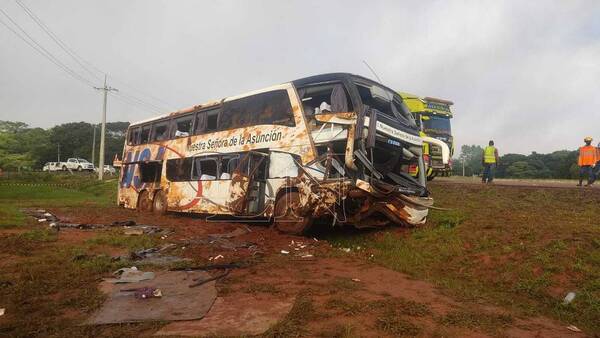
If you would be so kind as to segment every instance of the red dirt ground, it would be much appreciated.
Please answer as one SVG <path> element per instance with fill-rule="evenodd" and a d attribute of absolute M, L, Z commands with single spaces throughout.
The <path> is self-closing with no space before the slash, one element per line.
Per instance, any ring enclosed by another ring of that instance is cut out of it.
<path fill-rule="evenodd" d="M 171 215 L 161 216 L 141 214 L 134 211 L 116 208 L 98 209 L 62 208 L 49 210 L 65 222 L 107 224 L 117 221 L 133 220 L 138 224 L 156 225 L 174 231 L 163 242 L 177 244 L 177 253 L 200 262 L 210 262 L 211 257 L 222 255 L 222 259 L 211 261 L 218 263 L 246 261 L 251 263 L 248 267 L 232 270 L 227 277 L 217 282 L 220 297 L 227 303 L 239 303 L 239 307 L 258 306 L 268 308 L 271 304 L 294 298 L 300 294 L 310 297 L 313 303 L 315 315 L 308 323 L 307 329 L 311 336 L 319 334 L 325 335 L 340 326 L 352 326 L 356 336 L 385 337 L 390 333 L 379 330 L 378 325 L 385 311 L 369 306 L 374 302 L 392 299 L 400 304 L 401 319 L 419 328 L 418 336 L 484 337 L 493 334 L 477 329 L 449 326 L 440 323 L 439 318 L 450 312 L 464 310 L 489 313 L 494 315 L 507 313 L 503 309 L 477 304 L 463 304 L 444 295 L 430 283 L 412 279 L 404 274 L 371 264 L 359 258 L 332 248 L 326 241 L 318 241 L 311 238 L 282 235 L 264 225 L 251 225 L 248 233 L 229 239 L 229 244 L 251 243 L 252 247 L 225 248 L 221 246 L 193 242 L 207 238 L 207 234 L 222 234 L 247 226 L 241 223 L 217 222 L 206 222 L 199 218 L 183 215 Z M 514 318 L 513 322 L 504 327 L 500 334 L 513 337 L 583 337 L 584 333 L 575 333 L 566 329 L 564 325 L 547 318 Z M 58 241 L 69 243 L 87 240 L 103 230 L 87 230 L 61 229 Z M 183 323 L 179 322 L 170 324 L 162 330 L 186 330 L 195 327 L 193 322 Z M 257 296 L 262 301 L 251 304 L 238 300 Z M 410 306 L 425 307 L 424 313 L 411 313 Z M 495 264 L 487 257 L 481 257 L 482 264 Z M 314 256 L 302 258 L 301 254 L 310 254 Z M 282 254 L 280 250 L 288 250 L 290 254 Z M 206 332 L 195 332 L 199 335 Z"/>

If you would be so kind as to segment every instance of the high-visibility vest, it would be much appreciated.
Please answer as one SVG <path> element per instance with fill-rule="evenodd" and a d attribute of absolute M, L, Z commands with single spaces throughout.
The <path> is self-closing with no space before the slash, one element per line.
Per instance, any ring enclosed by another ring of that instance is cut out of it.
<path fill-rule="evenodd" d="M 578 165 L 581 166 L 594 165 L 598 160 L 597 156 L 598 156 L 596 147 L 590 145 L 588 146 L 584 146 L 579 148 L 579 152 Z"/>
<path fill-rule="evenodd" d="M 496 158 L 495 154 L 496 152 L 496 148 L 493 146 L 487 146 L 484 150 L 484 163 L 490 163 L 488 164 L 496 163 Z"/>

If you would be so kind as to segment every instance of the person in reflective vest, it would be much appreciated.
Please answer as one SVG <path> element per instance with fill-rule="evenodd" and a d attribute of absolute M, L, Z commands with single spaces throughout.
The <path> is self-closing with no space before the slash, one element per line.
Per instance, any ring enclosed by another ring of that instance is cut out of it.
<path fill-rule="evenodd" d="M 594 180 L 594 167 L 598 161 L 598 152 L 597 148 L 591 145 L 592 139 L 591 137 L 586 137 L 584 141 L 586 145 L 579 148 L 578 164 L 580 168 L 579 173 L 579 181 L 578 186 L 581 186 L 584 178 L 587 176 L 587 182 L 586 186 L 593 184 Z"/>
<path fill-rule="evenodd" d="M 482 183 L 492 183 L 494 176 L 495 169 L 499 161 L 497 148 L 494 145 L 494 141 L 490 139 L 489 144 L 485 149 L 483 153 L 482 164 L 484 168 L 482 179 Z"/>

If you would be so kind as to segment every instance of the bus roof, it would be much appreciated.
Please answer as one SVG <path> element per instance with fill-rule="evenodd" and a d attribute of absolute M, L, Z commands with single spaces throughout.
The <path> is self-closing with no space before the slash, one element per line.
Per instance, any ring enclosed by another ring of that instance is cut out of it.
<path fill-rule="evenodd" d="M 399 93 L 412 113 L 422 112 L 452 117 L 453 114 L 450 108 L 454 103 L 451 101 L 437 98 L 429 97 L 420 97 L 416 95 L 404 92 L 399 92 Z"/>
<path fill-rule="evenodd" d="M 372 84 L 380 86 L 394 93 L 395 91 L 377 82 L 362 76 L 349 73 L 327 73 L 299 79 L 273 86 L 249 92 L 239 95 L 229 97 L 225 97 L 219 100 L 214 100 L 201 104 L 171 112 L 150 118 L 131 123 L 130 126 L 135 126 L 162 119 L 192 112 L 220 105 L 223 102 L 248 96 L 267 91 L 283 88 L 287 85 L 292 84 L 296 87 L 300 87 L 307 84 L 334 81 L 342 81 L 350 79 L 357 79 Z"/>

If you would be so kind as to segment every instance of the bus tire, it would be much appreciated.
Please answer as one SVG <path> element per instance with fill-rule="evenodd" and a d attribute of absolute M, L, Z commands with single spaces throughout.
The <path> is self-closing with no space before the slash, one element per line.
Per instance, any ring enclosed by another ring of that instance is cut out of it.
<path fill-rule="evenodd" d="M 67 167 L 64 165 L 63 164 L 62 169 L 63 171 L 67 171 Z"/>
<path fill-rule="evenodd" d="M 81 172 L 83 169 L 81 166 L 78 166 L 77 171 Z"/>
<path fill-rule="evenodd" d="M 165 195 L 163 191 L 157 191 L 155 195 L 153 201 L 153 212 L 157 214 L 162 215 L 166 214 L 167 210 L 167 200 Z"/>
<path fill-rule="evenodd" d="M 143 190 L 138 196 L 137 210 L 140 212 L 151 212 L 152 210 L 153 204 L 151 199 L 150 201 L 150 195 L 148 191 L 147 190 Z"/>
<path fill-rule="evenodd" d="M 312 217 L 308 216 L 299 216 L 297 213 L 298 205 L 300 200 L 298 191 L 289 191 L 280 195 L 275 204 L 273 217 L 274 226 L 279 232 L 287 234 L 300 235 L 304 234 L 309 229 L 312 224 Z"/>

